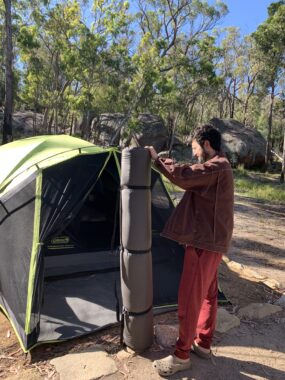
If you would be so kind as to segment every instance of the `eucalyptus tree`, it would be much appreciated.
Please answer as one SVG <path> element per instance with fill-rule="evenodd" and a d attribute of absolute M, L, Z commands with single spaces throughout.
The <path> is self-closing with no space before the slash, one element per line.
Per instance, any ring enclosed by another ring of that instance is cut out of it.
<path fill-rule="evenodd" d="M 255 125 L 255 120 L 249 116 L 250 101 L 257 92 L 257 88 L 258 80 L 262 74 L 264 64 L 259 55 L 253 40 L 251 36 L 245 36 L 243 42 L 241 54 L 238 59 L 239 63 L 239 67 L 238 72 L 242 79 L 242 81 L 239 92 L 239 97 L 242 103 L 241 120 L 243 124 Z"/>
<path fill-rule="evenodd" d="M 211 81 L 215 76 L 212 58 L 215 51 L 214 40 L 210 33 L 220 19 L 228 10 L 222 2 L 211 6 L 207 2 L 196 0 L 148 0 L 144 1 L 140 0 L 137 18 L 141 37 L 137 52 L 133 57 L 137 70 L 137 74 L 143 84 L 140 99 L 140 106 L 144 108 L 149 104 L 153 111 L 158 111 L 168 120 L 170 136 L 174 137 L 174 131 L 177 126 L 177 122 L 183 118 L 187 118 L 192 111 L 198 97 L 205 89 L 206 83 Z M 170 148 L 173 140 L 171 137 L 170 142 Z"/>
<path fill-rule="evenodd" d="M 274 106 L 276 96 L 279 96 L 279 91 L 278 82 L 284 73 L 285 65 L 285 0 L 283 0 L 271 4 L 268 8 L 268 17 L 266 21 L 259 26 L 257 30 L 253 35 L 260 53 L 260 56 L 264 64 L 262 75 L 260 78 L 261 82 L 267 90 L 270 98 L 270 102 L 268 116 L 268 127 L 266 153 L 266 168 L 270 158 L 272 141 L 271 141 Z"/>
<path fill-rule="evenodd" d="M 217 66 L 217 73 L 223 80 L 224 85 L 220 88 L 218 98 L 217 96 L 219 107 L 219 115 L 221 118 L 225 117 L 234 118 L 235 116 L 237 106 L 241 105 L 241 100 L 238 96 L 243 82 L 243 76 L 241 72 L 241 62 L 243 50 L 243 41 L 240 35 L 239 28 L 235 27 L 229 27 L 222 31 L 220 36 L 221 40 L 220 45 L 221 56 Z"/>
<path fill-rule="evenodd" d="M 5 99 L 4 110 L 3 127 L 3 131 L 2 144 L 8 143 L 13 140 L 12 127 L 12 122 L 13 100 L 13 55 L 12 32 L 12 4 L 11 0 L 4 0 L 5 27 L 5 46 L 4 50 L 5 54 Z"/>
<path fill-rule="evenodd" d="M 2 1 L 0 4 L 0 108 L 4 107 L 5 97 L 5 9 L 4 4 Z"/>
<path fill-rule="evenodd" d="M 70 1 L 66 3 L 58 3 L 54 5 L 34 9 L 31 15 L 32 22 L 21 27 L 18 40 L 20 48 L 20 56 L 25 68 L 24 79 L 24 84 L 22 94 L 22 100 L 29 105 L 45 113 L 44 123 L 48 133 L 51 133 L 51 127 L 53 124 L 56 132 L 58 131 L 58 126 L 60 110 L 63 106 L 65 93 L 72 82 L 74 76 L 80 69 L 76 64 L 76 60 L 78 37 L 82 29 L 80 22 L 80 8 L 78 2 L 74 1 Z"/>
<path fill-rule="evenodd" d="M 123 103 L 120 91 L 124 84 L 129 61 L 128 50 L 128 3 L 118 0 L 104 1 L 96 0 L 90 5 L 88 19 L 84 19 L 82 12 L 83 6 L 79 1 L 74 0 L 58 2 L 32 12 L 33 24 L 22 26 L 19 41 L 21 48 L 21 58 L 25 65 L 24 84 L 22 94 L 23 101 L 29 104 L 36 103 L 44 113 L 48 132 L 51 133 L 51 126 L 54 125 L 54 132 L 58 133 L 59 123 L 59 118 L 65 127 L 68 119 L 74 120 L 78 115 L 82 120 L 80 133 L 82 137 L 89 138 L 90 119 L 94 110 L 99 113 L 107 110 L 103 107 L 115 107 L 116 103 Z M 71 134 L 75 131 L 71 127 Z"/>

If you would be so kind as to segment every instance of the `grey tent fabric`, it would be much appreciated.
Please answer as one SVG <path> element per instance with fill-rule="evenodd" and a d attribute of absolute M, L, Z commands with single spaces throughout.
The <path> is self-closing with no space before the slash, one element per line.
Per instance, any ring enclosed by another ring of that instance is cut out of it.
<path fill-rule="evenodd" d="M 43 302 L 41 313 L 41 328 L 38 340 L 40 342 L 69 339 L 81 335 L 87 334 L 117 322 L 115 305 L 117 301 L 114 291 L 114 287 L 118 279 L 117 272 L 111 272 L 107 273 L 96 273 L 79 277 L 73 277 L 65 278 L 54 281 L 45 282 Z M 108 256 L 108 251 L 104 253 Z"/>
<path fill-rule="evenodd" d="M 127 148 L 122 151 L 121 168 L 121 226 L 122 232 L 121 241 L 122 245 L 121 256 L 121 285 L 124 319 L 124 329 L 123 338 L 126 345 L 137 351 L 142 351 L 150 346 L 153 340 L 153 314 L 152 310 L 153 294 L 151 243 L 151 172 L 150 159 L 148 150 L 141 148 Z"/>

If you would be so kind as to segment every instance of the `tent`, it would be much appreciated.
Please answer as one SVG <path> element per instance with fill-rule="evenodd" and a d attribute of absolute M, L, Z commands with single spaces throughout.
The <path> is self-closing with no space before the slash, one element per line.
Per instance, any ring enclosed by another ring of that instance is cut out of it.
<path fill-rule="evenodd" d="M 121 303 L 119 255 L 120 251 L 120 153 L 116 148 L 102 148 L 80 139 L 64 135 L 55 136 L 38 136 L 13 142 L 0 147 L 0 263 L 0 307 L 12 324 L 24 351 L 28 351 L 38 344 L 46 342 L 55 342 L 68 339 L 92 332 L 117 322 Z M 179 281 L 183 260 L 183 250 L 179 245 L 159 236 L 164 224 L 174 207 L 159 173 L 152 168 L 151 178 L 152 196 L 152 239 L 154 312 L 159 312 L 176 306 Z"/>

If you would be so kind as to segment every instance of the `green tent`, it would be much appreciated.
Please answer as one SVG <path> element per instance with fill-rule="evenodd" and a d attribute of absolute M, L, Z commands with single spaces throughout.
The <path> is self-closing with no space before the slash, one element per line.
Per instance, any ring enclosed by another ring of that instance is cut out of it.
<path fill-rule="evenodd" d="M 0 243 L 0 307 L 12 324 L 24 351 L 28 351 L 37 344 L 64 340 L 92 332 L 117 322 L 121 306 L 120 275 L 119 259 L 120 244 L 120 152 L 114 148 L 102 148 L 85 141 L 65 135 L 41 136 L 20 140 L 0 147 Z M 154 310 L 158 312 L 176 305 L 179 280 L 183 261 L 183 251 L 179 245 L 161 237 L 160 232 L 174 207 L 158 171 L 152 170 L 152 235 Z"/>

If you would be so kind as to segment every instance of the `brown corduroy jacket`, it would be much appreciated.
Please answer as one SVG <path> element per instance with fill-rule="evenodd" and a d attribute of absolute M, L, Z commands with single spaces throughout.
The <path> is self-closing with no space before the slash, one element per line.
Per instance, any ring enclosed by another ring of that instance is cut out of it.
<path fill-rule="evenodd" d="M 234 199 L 233 176 L 232 170 L 230 164 L 226 158 L 222 155 L 217 155 L 203 164 L 185 165 L 175 165 L 171 159 L 156 159 L 155 165 L 159 171 L 163 174 L 173 183 L 185 190 L 184 196 L 175 209 L 165 226 L 162 235 L 170 239 L 177 241 L 182 244 L 215 252 L 226 254 L 229 248 L 231 240 L 233 228 L 233 209 Z"/>

